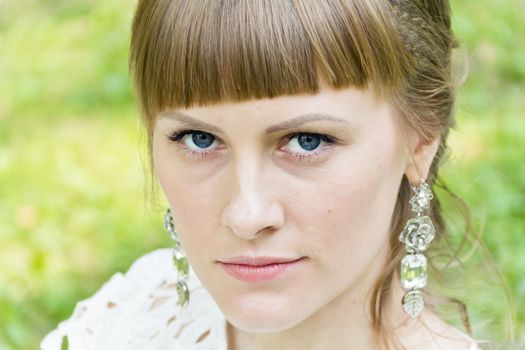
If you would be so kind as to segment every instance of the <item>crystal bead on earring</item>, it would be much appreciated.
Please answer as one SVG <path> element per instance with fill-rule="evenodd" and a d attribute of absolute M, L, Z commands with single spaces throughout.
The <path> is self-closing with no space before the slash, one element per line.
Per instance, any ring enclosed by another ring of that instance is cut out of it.
<path fill-rule="evenodd" d="M 173 264 L 177 271 L 178 275 L 178 279 L 176 284 L 176 288 L 179 300 L 178 305 L 185 308 L 189 302 L 189 290 L 187 284 L 189 276 L 189 264 L 185 253 L 179 241 L 178 234 L 175 229 L 172 216 L 171 215 L 171 211 L 168 207 L 164 217 L 164 228 L 175 242 L 172 252 L 172 256 Z"/>
<path fill-rule="evenodd" d="M 411 186 L 414 194 L 410 201 L 412 211 L 417 214 L 415 218 L 409 219 L 399 236 L 399 240 L 404 243 L 407 254 L 402 260 L 400 269 L 401 285 L 407 291 L 402 299 L 402 305 L 405 312 L 412 318 L 417 318 L 423 310 L 424 306 L 423 293 L 419 290 L 426 286 L 427 282 L 427 259 L 422 253 L 426 251 L 435 236 L 435 228 L 431 220 L 428 216 L 423 216 L 423 214 L 428 208 L 433 195 L 428 184 L 422 178 L 420 186 Z"/>

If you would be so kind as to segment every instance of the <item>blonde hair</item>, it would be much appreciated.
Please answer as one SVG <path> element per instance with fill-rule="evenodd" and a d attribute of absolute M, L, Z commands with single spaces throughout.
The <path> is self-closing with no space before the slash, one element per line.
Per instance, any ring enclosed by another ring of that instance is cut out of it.
<path fill-rule="evenodd" d="M 353 87 L 360 88 L 371 87 L 376 93 L 391 103 L 396 118 L 425 141 L 440 139 L 440 146 L 431 165 L 427 181 L 432 186 L 437 186 L 454 196 L 438 176 L 438 169 L 445 153 L 448 131 L 454 124 L 455 85 L 451 72 L 451 51 L 458 45 L 451 30 L 449 2 L 444 0 L 383 1 L 377 0 L 250 0 L 204 0 L 194 1 L 172 0 L 141 0 L 138 5 L 133 22 L 129 63 L 143 123 L 147 132 L 150 166 L 153 125 L 157 114 L 166 109 L 209 105 L 226 101 L 235 102 L 293 94 L 319 92 L 320 80 L 335 88 Z M 373 289 L 371 311 L 374 328 L 388 349 L 392 337 L 382 315 L 393 278 L 398 278 L 398 268 L 405 251 L 397 237 L 411 215 L 408 205 L 412 190 L 405 176 L 400 187 L 391 228 L 389 263 Z M 439 198 L 434 198 L 429 214 L 436 226 L 438 240 L 443 240 L 447 233 Z M 470 323 L 463 303 L 458 301 L 466 330 L 471 333 Z M 430 276 L 439 275 L 439 269 L 430 264 Z"/>

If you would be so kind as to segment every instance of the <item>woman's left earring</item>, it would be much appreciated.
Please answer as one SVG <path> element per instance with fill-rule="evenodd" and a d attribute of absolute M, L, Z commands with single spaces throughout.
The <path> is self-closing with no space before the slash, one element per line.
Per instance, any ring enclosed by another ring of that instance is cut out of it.
<path fill-rule="evenodd" d="M 423 293 L 419 290 L 426 286 L 427 282 L 427 260 L 423 253 L 429 246 L 435 235 L 435 228 L 430 218 L 423 214 L 428 208 L 433 195 L 429 185 L 422 179 L 419 186 L 411 186 L 414 194 L 410 201 L 413 213 L 416 213 L 416 217 L 409 220 L 406 224 L 404 229 L 399 236 L 399 240 L 405 244 L 405 248 L 407 255 L 402 259 L 400 272 L 401 280 L 401 285 L 406 291 L 402 299 L 402 305 L 405 313 L 414 319 L 418 317 L 423 310 L 424 306 Z"/>
<path fill-rule="evenodd" d="M 164 217 L 164 228 L 175 242 L 172 253 L 173 263 L 177 271 L 177 277 L 176 288 L 179 300 L 177 304 L 182 308 L 186 307 L 188 305 L 190 296 L 188 287 L 189 269 L 189 264 L 184 251 L 179 241 L 178 234 L 175 229 L 170 209 L 168 208 Z"/>

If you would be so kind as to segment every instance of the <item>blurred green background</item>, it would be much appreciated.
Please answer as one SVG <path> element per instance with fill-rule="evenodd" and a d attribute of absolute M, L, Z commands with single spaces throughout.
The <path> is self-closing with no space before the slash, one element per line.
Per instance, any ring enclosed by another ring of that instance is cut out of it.
<path fill-rule="evenodd" d="M 127 68 L 130 23 L 136 2 L 131 0 L 0 0 L 0 349 L 36 349 L 43 336 L 71 314 L 76 302 L 93 294 L 114 272 L 126 270 L 137 257 L 156 248 L 172 246 L 162 227 L 163 200 L 150 207 L 145 199 L 145 180 L 142 163 L 145 158 L 145 144 L 134 106 Z M 448 185 L 471 206 L 474 229 L 483 230 L 482 239 L 506 280 L 514 302 L 510 316 L 516 318 L 517 348 L 525 349 L 525 112 L 525 2 L 521 0 L 453 1 L 454 27 L 469 60 L 470 76 L 459 92 L 457 126 L 450 136 L 451 156 L 443 171 Z M 501 340 L 506 306 L 497 288 L 465 286 L 460 293 L 466 296 L 475 324 L 490 319 L 497 324 L 490 329 L 490 336 Z"/>

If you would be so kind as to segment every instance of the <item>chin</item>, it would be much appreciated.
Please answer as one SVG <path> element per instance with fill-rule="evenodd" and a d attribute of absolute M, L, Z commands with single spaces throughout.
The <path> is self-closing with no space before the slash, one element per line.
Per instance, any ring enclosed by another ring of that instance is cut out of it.
<path fill-rule="evenodd" d="M 306 311 L 302 303 L 295 303 L 291 300 L 280 297 L 274 297 L 262 298 L 260 297 L 246 298 L 234 301 L 223 311 L 227 319 L 233 326 L 246 332 L 258 333 L 275 332 L 283 331 L 290 328 L 299 323 L 307 317 Z"/>

